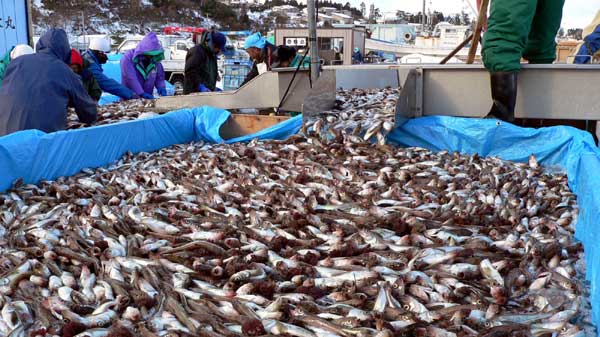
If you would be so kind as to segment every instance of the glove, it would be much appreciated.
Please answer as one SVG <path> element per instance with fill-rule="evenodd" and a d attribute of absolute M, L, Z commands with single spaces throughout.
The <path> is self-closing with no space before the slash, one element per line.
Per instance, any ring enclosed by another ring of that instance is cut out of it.
<path fill-rule="evenodd" d="M 144 93 L 140 95 L 141 98 L 148 99 L 154 99 L 154 96 L 150 94 L 146 93 Z"/>
<path fill-rule="evenodd" d="M 200 84 L 198 88 L 199 92 L 203 93 L 210 92 L 212 91 L 203 84 Z"/>
<path fill-rule="evenodd" d="M 158 88 L 157 91 L 160 96 L 167 96 L 167 92 L 166 88 Z"/>

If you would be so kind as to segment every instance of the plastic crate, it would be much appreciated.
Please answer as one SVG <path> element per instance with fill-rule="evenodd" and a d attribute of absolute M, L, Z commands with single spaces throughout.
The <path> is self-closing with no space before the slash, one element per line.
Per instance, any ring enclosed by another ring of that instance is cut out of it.
<path fill-rule="evenodd" d="M 249 59 L 239 58 L 225 58 L 223 66 L 223 90 L 234 90 L 238 89 L 243 82 L 248 73 L 251 71 L 253 63 Z"/>
<path fill-rule="evenodd" d="M 243 76 L 247 75 L 250 70 L 251 70 L 251 66 L 241 65 L 225 65 L 224 70 L 224 74 L 228 75 Z"/>
<path fill-rule="evenodd" d="M 246 76 L 247 75 L 224 75 L 223 80 L 223 90 L 227 91 L 230 90 L 235 90 L 239 88 L 243 82 Z"/>

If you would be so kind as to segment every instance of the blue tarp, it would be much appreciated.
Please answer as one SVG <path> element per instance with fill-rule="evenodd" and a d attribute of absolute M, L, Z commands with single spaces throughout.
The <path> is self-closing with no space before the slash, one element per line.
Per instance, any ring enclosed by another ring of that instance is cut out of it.
<path fill-rule="evenodd" d="M 591 284 L 594 325 L 599 326 L 600 318 L 600 233 L 597 219 L 600 219 L 600 151 L 589 133 L 573 128 L 563 126 L 537 129 L 523 128 L 493 120 L 485 120 L 449 117 L 427 117 L 407 121 L 388 136 L 389 143 L 401 146 L 413 146 L 426 148 L 435 151 L 447 150 L 470 154 L 476 153 L 482 156 L 493 156 L 512 161 L 527 162 L 530 155 L 534 154 L 542 166 L 557 166 L 567 172 L 571 189 L 577 194 L 580 209 L 576 232 L 576 238 L 584 244 L 588 279 Z"/>
<path fill-rule="evenodd" d="M 285 139 L 299 131 L 302 123 L 301 115 L 255 134 L 226 141 L 220 137 L 219 130 L 231 114 L 227 111 L 208 107 L 185 109 L 152 118 L 114 124 L 48 134 L 35 130 L 22 131 L 0 138 L 0 192 L 10 188 L 13 182 L 21 178 L 27 183 L 35 183 L 41 181 L 75 174 L 86 168 L 94 168 L 106 165 L 117 160 L 129 151 L 134 153 L 155 151 L 171 145 L 199 141 L 215 143 L 245 142 L 255 139 Z"/>
<path fill-rule="evenodd" d="M 537 129 L 528 129 L 492 120 L 486 120 L 443 117 L 426 117 L 407 121 L 392 132 L 388 138 L 391 144 L 402 146 L 418 146 L 435 151 L 447 150 L 470 154 L 477 153 L 482 156 L 497 156 L 506 160 L 525 162 L 532 153 L 542 164 L 548 166 L 558 166 L 567 172 L 570 186 L 577 195 L 580 208 L 579 220 L 577 224 L 576 236 L 585 246 L 588 277 L 592 285 L 593 318 L 597 326 L 600 321 L 600 251 L 600 229 L 595 227 L 600 216 L 600 151 L 596 146 L 590 134 L 570 127 L 556 127 Z M 91 128 L 47 134 L 37 131 L 24 131 L 0 138 L 0 190 L 6 190 L 17 178 L 23 178 L 26 183 L 72 175 L 84 168 L 92 168 L 107 165 L 128 152 L 154 151 L 170 145 L 201 140 L 214 143 L 224 143 L 219 134 L 220 128 L 230 115 L 227 111 L 205 107 L 204 108 L 186 109 L 153 118 Z M 301 115 L 256 134 L 226 141 L 227 143 L 249 141 L 255 138 L 266 139 L 285 139 L 298 132 L 302 123 Z"/>

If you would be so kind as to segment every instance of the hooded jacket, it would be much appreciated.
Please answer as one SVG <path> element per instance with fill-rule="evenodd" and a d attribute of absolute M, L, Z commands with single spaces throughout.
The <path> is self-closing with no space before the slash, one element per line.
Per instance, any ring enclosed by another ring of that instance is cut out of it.
<path fill-rule="evenodd" d="M 184 75 L 184 93 L 185 95 L 199 91 L 198 87 L 202 84 L 212 91 L 215 91 L 218 77 L 218 72 L 217 57 L 205 41 L 206 34 L 212 34 L 209 32 L 203 33 L 203 41 L 189 50 L 186 56 Z"/>
<path fill-rule="evenodd" d="M 85 63 L 87 63 L 86 69 L 88 69 L 93 75 L 102 90 L 103 91 L 119 97 L 126 100 L 133 99 L 135 95 L 134 92 L 127 88 L 117 81 L 103 74 L 103 70 L 98 60 L 92 51 L 88 50 L 82 54 Z"/>
<path fill-rule="evenodd" d="M 156 35 L 152 32 L 145 36 L 135 49 L 127 51 L 121 60 L 121 68 L 122 84 L 133 91 L 138 95 L 146 93 L 152 95 L 154 88 L 161 89 L 166 88 L 164 68 L 160 62 L 164 59 L 164 51 Z"/>
<path fill-rule="evenodd" d="M 52 132 L 65 129 L 67 120 L 67 106 L 74 107 L 80 121 L 84 123 L 93 123 L 97 117 L 96 103 L 92 100 L 85 90 L 80 79 L 70 68 L 71 49 L 65 31 L 58 29 L 51 29 L 41 37 L 37 45 L 37 53 L 19 57 L 11 62 L 6 71 L 3 86 L 0 90 L 0 135 L 4 135 L 21 130 L 36 129 L 46 132 Z"/>
<path fill-rule="evenodd" d="M 99 101 L 102 95 L 102 91 L 98 83 L 89 69 L 88 71 L 89 63 L 83 60 L 82 56 L 73 48 L 71 56 L 71 64 L 75 64 L 79 66 L 81 70 L 79 74 L 78 74 L 82 80 L 84 87 L 88 93 L 95 101 Z"/>

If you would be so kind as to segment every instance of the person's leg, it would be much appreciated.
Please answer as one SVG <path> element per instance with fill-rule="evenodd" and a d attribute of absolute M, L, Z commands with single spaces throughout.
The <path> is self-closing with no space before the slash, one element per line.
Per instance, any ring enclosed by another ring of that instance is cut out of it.
<path fill-rule="evenodd" d="M 484 36 L 482 54 L 484 63 L 487 69 L 491 72 L 515 72 L 520 70 L 520 60 L 527 45 L 528 37 L 537 7 L 538 1 L 547 1 L 545 0 L 491 0 L 491 10 L 488 25 L 488 29 Z"/>
<path fill-rule="evenodd" d="M 523 52 L 527 44 L 528 36 L 536 10 L 538 0 L 491 0 L 491 12 L 488 24 L 488 30 L 484 36 L 482 53 L 484 64 L 490 72 L 493 104 L 488 116 L 506 121 L 513 122 L 515 118 L 514 113 L 517 95 L 518 73 L 521 67 L 520 62 Z"/>
<path fill-rule="evenodd" d="M 556 39 L 557 33 L 560 28 L 565 0 L 538 0 L 538 4 L 529 35 L 529 40 L 522 56 L 533 64 L 552 64 L 556 58 Z"/>

